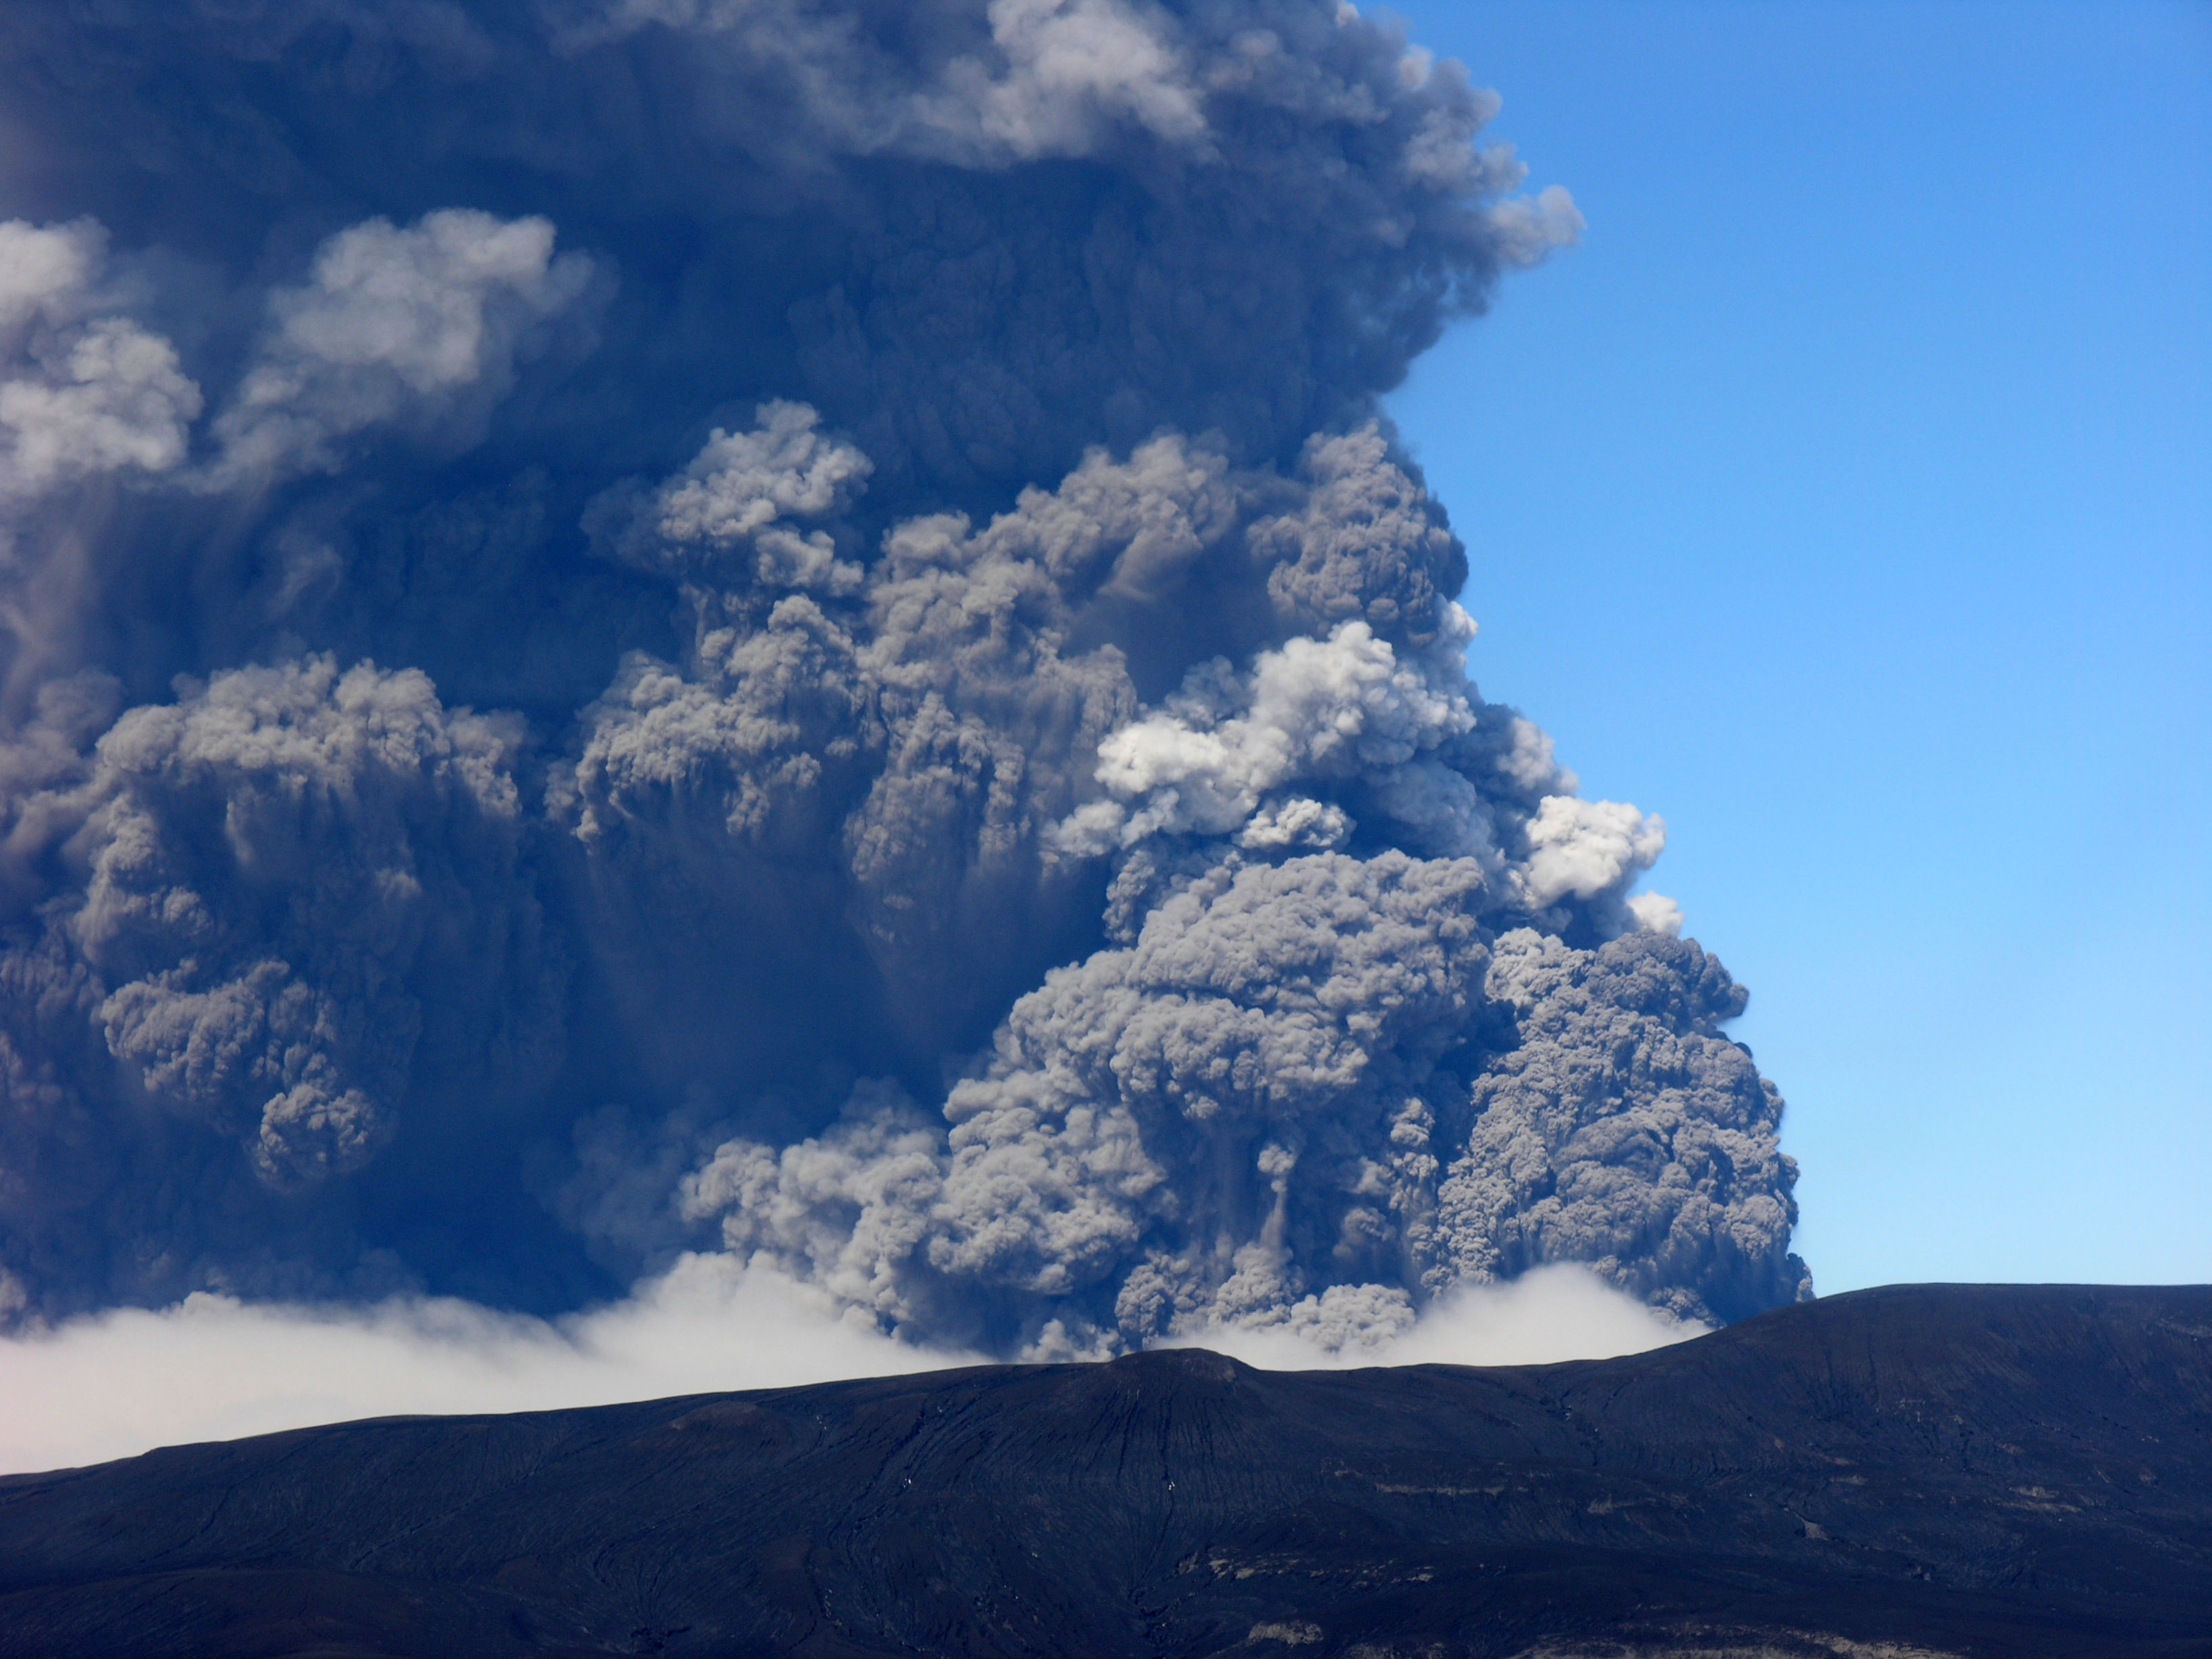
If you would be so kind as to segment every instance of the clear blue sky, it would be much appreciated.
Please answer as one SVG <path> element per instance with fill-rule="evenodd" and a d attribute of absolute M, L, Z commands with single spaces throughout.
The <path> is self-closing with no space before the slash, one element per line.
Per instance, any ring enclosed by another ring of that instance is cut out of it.
<path fill-rule="evenodd" d="M 1395 7 L 1415 36 L 1504 96 L 1492 137 L 1517 144 L 1536 184 L 1566 185 L 1590 221 L 1583 246 L 1508 284 L 1492 317 L 1461 329 L 1425 362 L 1393 406 L 1471 549 L 1477 680 L 1551 729 L 1586 790 L 1662 812 L 1673 838 L 1652 879 L 1753 994 L 1736 1030 L 1791 1102 L 1784 1145 L 1802 1164 L 1801 1244 L 1824 1291 L 1905 1279 L 2212 1279 L 2212 5 L 2203 3 L 1585 3 L 1433 0 Z"/>

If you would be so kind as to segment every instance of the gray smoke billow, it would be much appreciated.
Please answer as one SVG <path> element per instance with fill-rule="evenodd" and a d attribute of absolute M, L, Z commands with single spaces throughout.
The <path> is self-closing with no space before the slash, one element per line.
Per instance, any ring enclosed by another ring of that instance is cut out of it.
<path fill-rule="evenodd" d="M 1638 881 L 1664 842 L 1656 817 L 1581 796 L 1539 728 L 1469 683 L 1465 553 L 1376 404 L 1447 325 L 1579 230 L 1572 203 L 1476 138 L 1496 100 L 1337 0 L 19 0 L 0 13 L 0 1318 L 32 1322 L 192 1292 L 339 1299 L 421 1291 L 549 1312 L 604 1299 L 690 1250 L 775 1264 L 900 1335 L 1009 1353 L 1089 1354 L 1228 1328 L 1284 1327 L 1328 1348 L 1380 1340 L 1451 1289 L 1576 1261 L 1683 1318 L 1730 1319 L 1806 1294 L 1777 1092 L 1722 1030 L 1744 995 Z"/>

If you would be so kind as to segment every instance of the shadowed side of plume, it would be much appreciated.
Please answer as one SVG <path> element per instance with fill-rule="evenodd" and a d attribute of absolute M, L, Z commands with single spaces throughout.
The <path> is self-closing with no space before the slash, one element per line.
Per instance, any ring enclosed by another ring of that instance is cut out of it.
<path fill-rule="evenodd" d="M 2212 1652 L 2212 1289 L 1926 1286 L 1863 1292 L 1776 1311 L 1680 1346 L 1620 1359 L 1540 1368 L 1268 1374 L 1196 1349 L 1137 1354 L 1106 1364 L 1018 1366 L 508 1417 L 391 1419 L 156 1452 L 127 1462 L 0 1482 L 0 1654 L 1132 1654 L 1222 1653 L 2174 1655 Z"/>

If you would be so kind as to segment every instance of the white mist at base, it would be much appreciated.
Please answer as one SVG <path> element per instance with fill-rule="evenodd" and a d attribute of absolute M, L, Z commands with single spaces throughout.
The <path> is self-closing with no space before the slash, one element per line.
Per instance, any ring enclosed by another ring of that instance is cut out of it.
<path fill-rule="evenodd" d="M 769 1270 L 750 1270 L 729 1255 L 696 1255 L 613 1305 L 553 1321 L 500 1313 L 458 1299 L 396 1298 L 367 1307 L 245 1303 L 203 1292 L 166 1310 L 105 1312 L 0 1343 L 0 1473 L 77 1467 L 167 1445 L 234 1437 L 374 1416 L 539 1411 L 692 1394 L 771 1388 L 983 1363 L 982 1357 L 905 1345 L 846 1318 L 827 1296 Z"/>
<path fill-rule="evenodd" d="M 987 1363 L 985 1356 L 907 1344 L 884 1335 L 812 1288 L 726 1255 L 690 1255 L 619 1304 L 553 1321 L 499 1313 L 457 1299 L 397 1298 L 367 1308 L 253 1304 L 201 1293 L 164 1310 L 115 1310 L 0 1341 L 0 1474 L 80 1467 L 169 1445 L 224 1439 L 374 1416 L 532 1411 L 916 1372 Z M 1638 1352 L 1701 1334 L 1703 1328 L 1672 1321 L 1574 1267 L 1550 1267 L 1506 1285 L 1468 1290 L 1446 1299 L 1396 1340 L 1330 1352 L 1286 1330 L 1215 1328 L 1197 1343 L 1263 1369 L 1293 1370 L 1407 1364 L 1524 1364 Z"/>
<path fill-rule="evenodd" d="M 1443 1297 L 1401 1335 L 1370 1344 L 1353 1342 L 1329 1350 L 1285 1326 L 1217 1327 L 1188 1341 L 1262 1369 L 1296 1370 L 1435 1364 L 1480 1366 L 1531 1365 L 1628 1355 L 1695 1338 L 1711 1328 L 1698 1322 L 1677 1320 L 1620 1291 L 1585 1268 L 1570 1263 L 1539 1267 L 1511 1282 L 1462 1288 Z"/>

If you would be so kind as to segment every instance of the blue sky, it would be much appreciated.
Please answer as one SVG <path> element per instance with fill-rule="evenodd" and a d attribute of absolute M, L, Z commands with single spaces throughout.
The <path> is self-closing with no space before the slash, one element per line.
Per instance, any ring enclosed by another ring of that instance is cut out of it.
<path fill-rule="evenodd" d="M 1552 730 L 1589 793 L 1663 812 L 1672 842 L 1653 878 L 1754 995 L 1736 1030 L 1791 1101 L 1784 1145 L 1802 1161 L 1802 1246 L 1822 1291 L 1920 1279 L 2191 1280 L 2212 1277 L 2212 6 L 2197 3 L 1431 3 L 1398 6 L 1414 34 L 1504 96 L 1492 137 L 1517 144 L 1535 184 L 1566 185 L 1590 221 L 1583 246 L 1508 284 L 1491 318 L 1460 329 L 1420 365 L 1393 406 L 1472 550 L 1476 678 Z"/>

